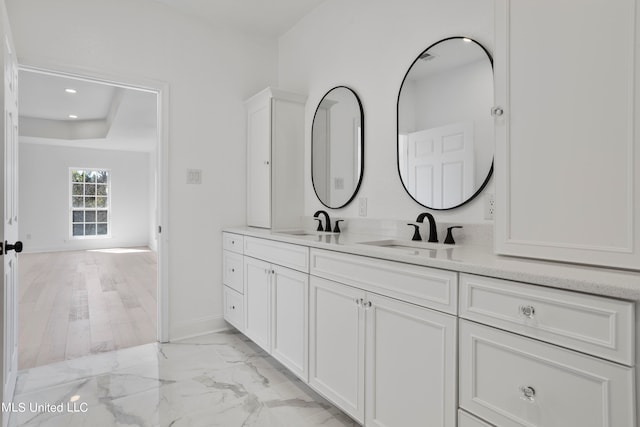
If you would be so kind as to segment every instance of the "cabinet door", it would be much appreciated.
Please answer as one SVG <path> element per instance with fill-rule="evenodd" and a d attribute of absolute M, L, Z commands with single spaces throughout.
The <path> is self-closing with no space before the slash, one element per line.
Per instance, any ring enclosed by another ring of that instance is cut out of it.
<path fill-rule="evenodd" d="M 640 27 L 638 23 L 640 0 L 551 0 L 519 1 L 497 0 L 495 65 L 496 103 L 504 108 L 504 114 L 496 119 L 496 249 L 497 253 L 635 269 L 640 263 L 640 228 L 637 219 L 640 214 L 640 70 Z"/>
<path fill-rule="evenodd" d="M 271 293 L 271 279 L 272 273 L 271 264 L 249 257 L 244 257 L 244 283 L 245 335 L 268 352 L 270 352 L 270 335 L 271 303 L 270 299 Z"/>
<path fill-rule="evenodd" d="M 248 111 L 247 124 L 247 225 L 267 228 L 271 227 L 271 99 L 267 98 L 250 106 Z"/>
<path fill-rule="evenodd" d="M 332 401 L 344 411 L 361 424 L 364 420 L 364 310 L 360 307 L 365 295 L 363 291 L 345 285 L 311 276 L 310 281 L 310 315 L 309 348 L 310 356 L 309 383 L 319 392 Z"/>
<path fill-rule="evenodd" d="M 273 266 L 274 274 L 272 278 L 272 356 L 275 358 L 306 382 L 308 381 L 308 319 L 307 315 L 309 276 L 304 273 L 278 266 Z"/>
<path fill-rule="evenodd" d="M 444 426 L 455 427 L 457 406 L 456 391 L 456 318 L 450 315 L 373 294 L 367 294 L 365 303 L 366 321 L 366 425 L 374 427 L 403 426 Z"/>

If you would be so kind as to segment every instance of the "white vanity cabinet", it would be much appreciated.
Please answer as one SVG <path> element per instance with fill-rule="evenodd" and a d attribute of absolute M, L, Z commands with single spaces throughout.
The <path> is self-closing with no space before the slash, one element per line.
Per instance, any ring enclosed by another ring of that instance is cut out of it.
<path fill-rule="evenodd" d="M 500 254 L 636 269 L 640 263 L 640 142 L 640 0 L 548 0 L 526 1 L 496 0 L 496 44 L 494 58 L 496 101 L 502 112 L 496 119 L 495 190 L 495 247 Z"/>
<path fill-rule="evenodd" d="M 247 119 L 247 224 L 251 226 L 278 229 L 299 227 L 303 213 L 304 199 L 304 114 L 306 97 L 273 88 L 267 88 L 246 101 Z"/>
<path fill-rule="evenodd" d="M 459 361 L 459 403 L 461 408 L 499 426 L 535 426 L 556 427 L 573 425 L 599 427 L 610 426 L 635 427 L 634 352 L 634 305 L 630 302 L 461 273 L 460 288 Z"/>
<path fill-rule="evenodd" d="M 308 362 L 308 317 L 307 313 L 309 280 L 308 271 L 308 248 L 302 246 L 246 237 L 244 241 L 244 279 L 245 335 L 252 340 L 302 379 L 307 382 Z"/>
<path fill-rule="evenodd" d="M 411 300 L 405 293 L 419 289 L 411 286 L 414 280 L 422 281 L 422 297 L 430 294 L 429 285 L 433 285 L 431 291 L 439 295 L 448 295 L 438 284 L 446 276 L 451 287 L 457 287 L 456 274 L 425 268 L 421 272 L 403 264 L 312 249 L 311 254 L 310 310 L 310 357 L 309 380 L 310 385 L 334 402 L 357 421 L 368 426 L 399 426 L 420 425 L 455 426 L 456 410 L 456 317 L 410 303 L 380 295 L 370 290 L 380 288 L 384 279 L 389 289 L 384 294 L 405 295 L 404 299 Z"/>
<path fill-rule="evenodd" d="M 243 236 L 231 233 L 223 233 L 223 308 L 224 318 L 236 328 L 244 333 L 244 299 L 243 258 Z"/>
<path fill-rule="evenodd" d="M 455 271 L 370 256 L 382 253 L 371 252 L 342 238 L 338 247 L 263 231 L 253 232 L 238 240 L 233 234 L 225 233 L 225 271 L 225 295 L 241 295 L 244 333 L 312 387 L 363 426 L 528 427 L 637 427 L 637 398 L 638 322 L 635 302 L 550 287 L 464 272 L 458 259 L 450 264 Z M 636 277 L 616 271 L 592 270 L 601 280 L 638 282 Z M 242 287 L 238 288 L 233 274 L 238 254 L 243 260 Z M 558 280 L 568 288 L 575 282 L 562 282 L 562 278 L 576 273 L 575 267 L 569 265 L 563 275 L 549 276 L 549 281 Z M 523 265 L 523 276 L 531 265 L 513 260 Z"/>

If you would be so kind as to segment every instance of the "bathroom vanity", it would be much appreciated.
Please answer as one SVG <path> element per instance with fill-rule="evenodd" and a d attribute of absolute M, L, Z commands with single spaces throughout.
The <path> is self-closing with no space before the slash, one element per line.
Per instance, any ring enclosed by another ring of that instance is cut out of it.
<path fill-rule="evenodd" d="M 497 256 L 485 247 L 415 244 L 366 234 L 302 232 L 281 232 L 247 227 L 227 229 L 224 233 L 224 318 L 298 376 L 302 380 L 364 426 L 479 426 L 566 425 L 631 427 L 636 425 L 636 377 L 637 353 L 635 311 L 640 300 L 640 279 L 637 273 Z"/>

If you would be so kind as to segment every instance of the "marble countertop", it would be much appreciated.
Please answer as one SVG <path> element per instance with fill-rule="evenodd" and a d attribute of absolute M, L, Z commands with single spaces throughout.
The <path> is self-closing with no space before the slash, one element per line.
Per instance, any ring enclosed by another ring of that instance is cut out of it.
<path fill-rule="evenodd" d="M 602 268 L 598 267 L 496 255 L 489 246 L 467 245 L 436 245 L 432 248 L 423 248 L 378 246 L 367 242 L 405 243 L 412 245 L 410 241 L 402 242 L 379 235 L 344 232 L 339 234 L 315 232 L 301 234 L 250 227 L 231 227 L 222 231 L 311 247 L 437 268 L 499 278 L 629 300 L 640 301 L 640 271 L 632 271 Z"/>

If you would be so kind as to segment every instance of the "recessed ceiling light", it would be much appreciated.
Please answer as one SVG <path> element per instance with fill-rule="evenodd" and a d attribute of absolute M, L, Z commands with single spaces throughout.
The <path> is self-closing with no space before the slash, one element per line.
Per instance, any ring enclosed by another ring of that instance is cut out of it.
<path fill-rule="evenodd" d="M 76 119 L 79 117 L 76 115 L 71 114 L 67 116 L 71 119 Z"/>
<path fill-rule="evenodd" d="M 72 88 L 66 88 L 65 91 L 66 93 L 75 94 L 77 93 L 77 90 Z"/>

